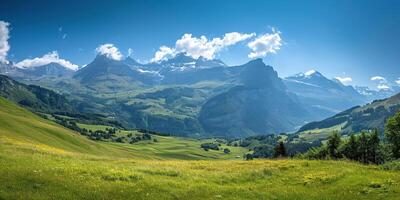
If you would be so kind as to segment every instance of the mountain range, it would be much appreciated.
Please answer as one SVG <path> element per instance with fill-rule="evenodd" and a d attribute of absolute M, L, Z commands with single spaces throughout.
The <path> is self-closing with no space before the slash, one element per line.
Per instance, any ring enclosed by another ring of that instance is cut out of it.
<path fill-rule="evenodd" d="M 285 78 L 284 81 L 289 90 L 297 95 L 300 100 L 308 109 L 311 113 L 320 118 L 324 118 L 356 105 L 367 103 L 367 100 L 365 96 L 361 94 L 351 86 L 346 86 L 337 80 L 335 79 L 328 79 L 319 72 L 314 70 L 311 70 L 305 73 L 301 73 Z"/>
<path fill-rule="evenodd" d="M 104 55 L 97 55 L 92 62 L 76 71 L 68 69 L 57 63 L 50 63 L 46 65 L 29 68 L 15 67 L 12 63 L 0 65 L 0 72 L 25 83 L 38 85 L 59 92 L 75 103 L 75 108 L 81 112 L 100 113 L 123 124 L 127 127 L 170 133 L 181 136 L 206 137 L 212 136 L 231 137 L 241 137 L 261 134 L 287 132 L 295 131 L 300 127 L 308 122 L 324 119 L 349 108 L 367 103 L 372 99 L 387 97 L 393 94 L 387 91 L 370 91 L 366 88 L 347 86 L 335 79 L 328 79 L 316 70 L 298 74 L 284 78 L 280 78 L 272 66 L 265 65 L 261 59 L 253 60 L 245 64 L 236 66 L 228 66 L 220 60 L 214 59 L 210 60 L 200 57 L 196 59 L 181 53 L 168 60 L 144 64 L 136 61 L 130 57 L 120 60 L 113 60 Z"/>

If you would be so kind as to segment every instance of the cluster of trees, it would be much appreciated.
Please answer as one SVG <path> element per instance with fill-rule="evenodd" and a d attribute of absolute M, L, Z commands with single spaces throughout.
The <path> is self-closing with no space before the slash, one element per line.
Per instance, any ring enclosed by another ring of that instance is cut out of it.
<path fill-rule="evenodd" d="M 167 136 L 172 136 L 171 134 L 167 133 L 163 133 L 149 130 L 143 129 L 136 129 L 138 132 L 152 134 L 152 135 Z"/>
<path fill-rule="evenodd" d="M 334 132 L 328 139 L 327 143 L 322 146 L 317 148 L 313 148 L 301 156 L 303 156 L 306 158 L 313 159 L 340 159 L 344 158 L 365 163 L 370 163 L 379 164 L 384 162 L 388 158 L 387 154 L 385 150 L 385 146 L 380 140 L 378 131 L 376 130 L 370 133 L 363 132 L 357 135 L 352 133 L 347 140 L 341 140 L 341 136 L 338 132 Z"/>
<path fill-rule="evenodd" d="M 83 135 L 87 135 L 90 139 L 95 140 L 107 140 L 112 139 L 114 138 L 116 133 L 119 130 L 115 128 L 106 128 L 106 130 L 105 131 L 101 130 L 92 131 L 90 130 L 86 132 L 85 129 L 81 129 L 84 131 Z M 118 138 L 114 139 L 117 140 L 121 140 Z"/>
<path fill-rule="evenodd" d="M 158 135 L 167 135 L 169 134 L 165 134 L 154 132 L 143 130 L 137 130 L 143 134 L 139 135 L 134 135 L 131 133 L 127 134 L 127 137 L 123 136 L 117 137 L 116 134 L 118 130 L 117 128 L 107 128 L 104 130 L 98 130 L 94 131 L 83 128 L 80 128 L 76 123 L 76 122 L 67 118 L 58 116 L 54 114 L 52 115 L 57 123 L 65 127 L 80 133 L 82 135 L 86 136 L 90 139 L 100 141 L 98 140 L 107 141 L 111 141 L 121 143 L 129 142 L 131 144 L 141 141 L 146 140 L 152 140 L 152 135 L 148 132 L 154 133 Z M 153 141 L 155 142 L 159 142 L 154 138 Z"/>
<path fill-rule="evenodd" d="M 130 138 L 130 142 L 128 143 L 132 144 L 143 140 L 151 140 L 152 138 L 150 134 L 148 133 L 143 133 L 142 135 L 138 135 L 134 136 L 131 134 L 126 135 Z M 155 139 L 152 141 L 157 142 L 157 140 Z"/>
<path fill-rule="evenodd" d="M 114 127 L 116 127 L 120 129 L 125 129 L 123 125 L 119 122 L 114 120 L 107 119 L 107 116 L 100 114 L 87 113 L 83 113 L 57 112 L 53 112 L 52 115 L 55 116 L 59 115 L 60 116 L 65 116 L 67 117 L 69 121 L 73 121 L 78 122 L 83 124 L 102 125 Z"/>
<path fill-rule="evenodd" d="M 204 143 L 199 146 L 206 151 L 211 150 L 209 149 L 213 150 L 217 150 L 217 151 L 221 148 L 218 148 L 222 145 L 218 143 L 213 143 L 209 142 L 211 143 Z"/>
<path fill-rule="evenodd" d="M 90 139 L 95 140 L 107 140 L 113 138 L 118 130 L 117 128 L 106 128 L 106 130 L 105 131 L 101 130 L 92 131 L 85 128 L 80 128 L 76 123 L 76 122 L 67 118 L 59 116 L 54 114 L 52 115 L 55 120 L 55 122 L 67 128 L 75 131 L 80 133 L 82 135 L 86 136 Z"/>
<path fill-rule="evenodd" d="M 245 160 L 251 160 L 255 158 L 277 158 L 286 157 L 288 156 L 286 146 L 284 142 L 283 141 L 279 141 L 278 143 L 277 141 L 275 146 L 267 145 L 257 146 L 253 148 L 253 153 L 248 153 L 243 156 Z"/>
<path fill-rule="evenodd" d="M 216 150 L 217 151 L 221 149 L 220 146 L 221 148 L 221 143 L 224 143 L 224 141 L 218 139 L 217 138 L 216 143 L 208 142 L 210 143 L 203 143 L 199 146 L 206 151 L 212 150 Z M 231 152 L 232 151 L 228 148 L 224 148 L 223 151 L 226 154 L 230 154 Z"/>
<path fill-rule="evenodd" d="M 59 116 L 53 114 L 52 117 L 54 117 L 56 123 L 57 123 L 65 127 L 80 133 L 83 135 L 88 135 L 88 131 L 87 129 L 83 129 L 78 126 L 77 126 L 76 122 L 72 121 L 69 120 L 63 117 L 59 117 Z"/>
<path fill-rule="evenodd" d="M 351 134 L 347 139 L 343 140 L 338 132 L 334 132 L 329 138 L 326 144 L 318 148 L 313 148 L 301 156 L 310 159 L 339 159 L 344 158 L 364 163 L 380 164 L 392 160 L 400 158 L 400 111 L 396 115 L 388 119 L 385 128 L 385 134 L 380 137 L 378 130 L 376 129 L 371 132 L 362 132 L 359 134 Z"/>

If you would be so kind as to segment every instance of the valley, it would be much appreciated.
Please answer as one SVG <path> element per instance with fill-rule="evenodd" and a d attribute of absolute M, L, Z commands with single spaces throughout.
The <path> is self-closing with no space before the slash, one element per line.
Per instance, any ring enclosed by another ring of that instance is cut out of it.
<path fill-rule="evenodd" d="M 57 76 L 44 73 L 31 75 L 23 69 L 8 67 L 14 70 L 8 71 L 7 75 L 27 84 L 35 84 L 58 92 L 65 95 L 73 104 L 74 109 L 79 112 L 88 113 L 100 113 L 110 119 L 117 121 L 127 128 L 144 129 L 158 132 L 169 133 L 177 136 L 201 138 L 208 137 L 244 137 L 265 134 L 274 134 L 284 132 L 294 132 L 300 127 L 308 122 L 324 119 L 350 107 L 367 103 L 370 96 L 363 95 L 351 86 L 345 86 L 336 80 L 330 80 L 317 71 L 302 73 L 286 78 L 280 78 L 277 73 L 271 66 L 265 65 L 260 58 L 238 66 L 228 66 L 219 60 L 207 60 L 203 58 L 195 59 L 182 53 L 163 62 L 142 64 L 129 57 L 122 60 L 113 60 L 104 55 L 97 55 L 93 62 L 75 72 Z"/>

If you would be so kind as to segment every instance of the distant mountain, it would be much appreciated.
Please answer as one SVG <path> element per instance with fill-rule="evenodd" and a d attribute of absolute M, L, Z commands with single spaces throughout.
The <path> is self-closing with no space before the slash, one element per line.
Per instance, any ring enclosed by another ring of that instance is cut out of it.
<path fill-rule="evenodd" d="M 226 81 L 234 78 L 238 75 L 241 70 L 240 67 L 233 67 L 215 66 L 217 67 L 201 68 L 194 68 L 190 70 L 174 71 L 162 70 L 163 79 L 161 80 L 161 84 L 192 84 L 204 81 Z"/>
<path fill-rule="evenodd" d="M 146 70 L 153 71 L 157 71 L 162 77 L 160 84 L 191 84 L 203 81 L 224 81 L 231 77 L 229 70 L 225 63 L 220 60 L 216 59 L 211 59 L 211 60 L 200 57 L 196 59 L 186 55 L 185 53 L 179 53 L 174 57 L 159 63 L 151 63 L 143 65 L 142 68 Z"/>
<path fill-rule="evenodd" d="M 151 85 L 158 81 L 161 77 L 158 73 L 153 71 L 143 70 L 136 66 L 132 66 L 132 63 L 138 63 L 132 59 L 126 60 L 114 60 L 107 57 L 103 55 L 98 55 L 92 62 L 83 68 L 80 69 L 74 74 L 73 78 L 77 80 L 82 84 L 96 90 L 101 91 L 113 91 L 120 90 L 118 91 L 128 90 L 132 88 L 141 85 Z"/>
<path fill-rule="evenodd" d="M 10 63 L 6 63 L 0 62 L 0 74 L 8 74 L 13 72 L 17 69 L 16 68 L 13 63 L 9 62 Z"/>
<path fill-rule="evenodd" d="M 227 65 L 222 61 L 218 59 L 212 59 L 210 60 L 203 57 L 199 57 L 196 61 L 195 65 L 197 68 L 201 68 L 218 67 L 226 67 Z"/>
<path fill-rule="evenodd" d="M 377 128 L 381 131 L 383 131 L 385 123 L 388 117 L 393 116 L 396 112 L 400 111 L 400 93 L 389 98 L 381 100 L 376 100 L 371 103 L 367 104 L 363 106 L 357 106 L 337 114 L 321 121 L 308 123 L 299 129 L 299 132 L 312 130 L 315 129 L 322 129 L 342 125 L 342 132 L 349 133 L 354 132 L 358 132 L 364 130 L 371 130 Z"/>
<path fill-rule="evenodd" d="M 321 119 L 354 106 L 363 104 L 367 102 L 366 98 L 351 86 L 346 86 L 334 79 L 332 80 L 325 77 L 319 72 L 311 69 L 310 71 L 285 78 L 284 82 L 290 92 L 296 93 L 301 103 L 305 105 L 309 111 L 319 118 Z"/>
<path fill-rule="evenodd" d="M 387 98 L 396 94 L 400 92 L 400 88 L 397 86 L 393 86 L 389 89 L 385 89 L 375 90 L 368 88 L 370 87 L 355 86 L 355 89 L 361 94 L 370 102 L 374 100 Z"/>
<path fill-rule="evenodd" d="M 26 85 L 18 82 L 4 75 L 0 75 L 0 96 L 19 104 L 32 110 L 36 112 L 74 112 L 75 110 L 70 102 L 64 96 L 57 93 L 53 91 L 43 88 L 39 86 L 31 85 Z"/>
<path fill-rule="evenodd" d="M 300 125 L 310 118 L 310 116 L 297 100 L 295 96 L 289 93 L 282 81 L 272 67 L 264 64 L 260 58 L 238 67 L 242 69 L 238 77 L 240 84 L 228 90 L 209 99 L 203 106 L 199 115 L 199 119 L 204 129 L 213 135 L 221 136 L 236 137 L 270 133 L 277 133 L 287 131 L 293 131 L 295 127 Z"/>
<path fill-rule="evenodd" d="M 127 65 L 135 67 L 136 66 L 142 66 L 144 65 L 140 63 L 135 60 L 129 56 L 123 60 L 123 63 L 127 64 Z"/>
<path fill-rule="evenodd" d="M 200 57 L 196 59 L 190 56 L 188 56 L 184 53 L 179 53 L 172 58 L 161 62 L 160 61 L 159 66 L 163 69 L 161 70 L 178 71 L 182 71 L 194 69 L 204 68 L 217 67 L 225 66 L 227 65 L 220 60 L 214 59 L 209 60 L 203 57 Z"/>
<path fill-rule="evenodd" d="M 51 77 L 71 76 L 74 72 L 74 70 L 72 70 L 61 65 L 57 63 L 51 63 L 44 65 L 40 66 L 25 68 L 21 68 L 19 69 L 24 75 L 25 76 L 30 78 Z"/>
<path fill-rule="evenodd" d="M 36 80 L 50 78 L 67 77 L 71 77 L 72 75 L 75 71 L 66 67 L 62 66 L 61 64 L 52 62 L 52 63 L 47 64 L 38 66 L 30 67 L 18 67 L 13 64 L 14 63 L 4 64 L 0 64 L 0 74 L 4 74 L 5 75 L 10 76 L 19 80 Z"/>
<path fill-rule="evenodd" d="M 97 55 L 92 62 L 76 71 L 69 71 L 58 64 L 52 63 L 48 65 L 25 69 L 16 68 L 12 65 L 0 66 L 0 71 L 25 82 L 37 84 L 69 94 L 76 102 L 80 102 L 76 108 L 82 112 L 101 113 L 110 118 L 117 120 L 127 127 L 134 128 L 140 128 L 183 136 L 230 136 L 235 137 L 269 133 L 274 133 L 294 131 L 299 127 L 308 122 L 325 118 L 357 105 L 365 104 L 367 97 L 358 89 L 344 85 L 335 79 L 331 80 L 314 70 L 282 79 L 277 74 L 272 67 L 264 64 L 260 58 L 243 65 L 235 66 L 228 66 L 220 60 L 200 57 L 196 59 L 181 52 L 172 58 L 159 62 L 143 64 L 130 57 L 120 60 L 115 60 L 103 55 Z M 129 91 L 129 95 L 124 94 Z"/>

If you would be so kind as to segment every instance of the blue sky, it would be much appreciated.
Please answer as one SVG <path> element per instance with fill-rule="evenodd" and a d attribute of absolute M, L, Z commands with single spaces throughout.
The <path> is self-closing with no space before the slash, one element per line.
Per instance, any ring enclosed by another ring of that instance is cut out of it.
<path fill-rule="evenodd" d="M 102 44 L 110 43 L 117 47 L 122 54 L 127 55 L 130 47 L 133 51 L 132 57 L 141 61 L 150 61 L 160 46 L 175 47 L 175 43 L 186 33 L 191 34 L 194 39 L 204 35 L 210 40 L 214 38 L 223 38 L 226 33 L 237 32 L 243 34 L 256 34 L 255 36 L 220 49 L 213 55 L 231 65 L 244 63 L 250 60 L 249 55 L 252 50 L 248 47 L 248 43 L 266 34 L 279 33 L 281 44 L 274 54 L 270 52 L 263 56 L 265 63 L 272 65 L 281 77 L 312 69 L 316 69 L 328 77 L 352 77 L 351 84 L 375 87 L 378 83 L 377 79 L 370 81 L 371 77 L 381 76 L 391 85 L 400 77 L 400 1 L 218 1 L 80 1 L 75 3 L 68 1 L 7 1 L 3 0 L 0 7 L 0 20 L 9 22 L 9 37 L 8 42 L 11 48 L 8 52 L 7 59 L 16 62 L 29 58 L 39 57 L 56 50 L 60 57 L 80 66 L 89 63 L 95 56 L 97 47 Z"/>

